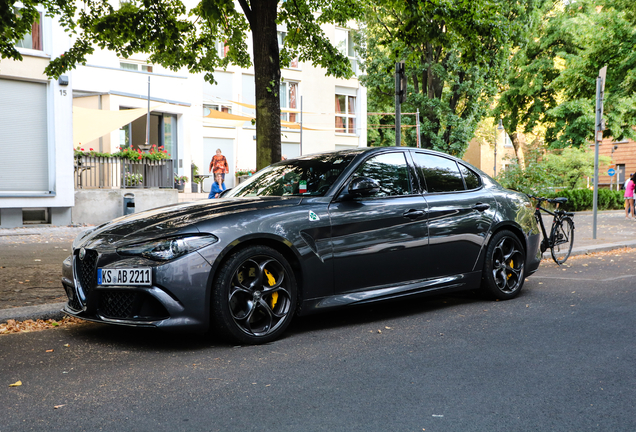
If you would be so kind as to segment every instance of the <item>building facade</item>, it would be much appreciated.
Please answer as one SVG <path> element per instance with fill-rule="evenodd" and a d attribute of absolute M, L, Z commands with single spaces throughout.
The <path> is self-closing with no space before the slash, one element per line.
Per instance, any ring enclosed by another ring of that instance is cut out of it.
<path fill-rule="evenodd" d="M 48 79 L 43 71 L 51 59 L 63 53 L 71 45 L 67 35 L 52 17 L 46 17 L 42 10 L 40 22 L 35 24 L 30 35 L 18 44 L 18 49 L 24 58 L 21 62 L 4 59 L 0 62 L 0 159 L 0 228 L 22 226 L 25 222 L 63 225 L 71 223 L 71 210 L 74 204 L 74 173 L 72 139 L 72 83 L 68 74 L 57 80 Z"/>
<path fill-rule="evenodd" d="M 97 50 L 87 58 L 87 63 L 68 73 L 63 80 L 48 80 L 42 72 L 47 63 L 72 45 L 69 37 L 52 18 L 42 17 L 42 46 L 19 48 L 25 57 L 23 62 L 1 62 L 0 69 L 0 107 L 4 129 L 14 131 L 0 139 L 0 150 L 13 158 L 4 158 L 0 176 L 4 176 L 0 193 L 0 226 L 17 226 L 31 222 L 59 224 L 100 222 L 72 209 L 91 189 L 95 195 L 104 189 L 121 187 L 121 183 L 87 182 L 87 176 L 93 172 L 77 164 L 73 156 L 73 149 L 92 150 L 102 153 L 116 153 L 120 148 L 147 149 L 148 144 L 162 147 L 170 156 L 175 174 L 192 180 L 192 167 L 196 164 L 200 175 L 209 175 L 210 160 L 219 148 L 230 164 L 225 186 L 234 187 L 237 172 L 254 170 L 256 166 L 255 96 L 254 71 L 231 66 L 214 72 L 215 85 L 206 82 L 201 74 L 191 74 L 186 69 L 175 72 L 150 63 L 144 54 L 124 59 L 109 51 Z M 327 76 L 324 70 L 295 60 L 288 68 L 283 69 L 280 90 L 282 130 L 282 154 L 289 158 L 312 153 L 366 146 L 366 91 L 355 76 L 347 80 Z M 358 69 L 350 29 L 333 26 L 324 26 L 325 33 L 349 57 L 356 73 Z M 24 216 L 30 207 L 48 215 L 37 220 Z M 16 152 L 15 142 L 28 142 L 28 152 Z M 28 171 L 27 182 L 12 182 L 11 178 Z M 120 215 L 122 206 L 118 202 L 117 209 L 107 213 L 109 217 Z M 284 40 L 286 28 L 279 26 L 279 43 Z M 218 43 L 219 54 L 223 55 L 225 47 Z M 204 191 L 211 185 L 211 177 L 206 180 Z"/>

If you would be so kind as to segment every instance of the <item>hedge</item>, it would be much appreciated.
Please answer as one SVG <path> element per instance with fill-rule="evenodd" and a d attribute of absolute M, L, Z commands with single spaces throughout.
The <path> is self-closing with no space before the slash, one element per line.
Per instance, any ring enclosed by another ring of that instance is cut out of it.
<path fill-rule="evenodd" d="M 593 209 L 593 190 L 587 189 L 572 189 L 570 190 L 564 190 L 554 193 L 546 194 L 547 198 L 564 197 L 568 198 L 568 202 L 559 208 L 569 211 L 581 211 Z M 607 189 L 598 189 L 598 210 L 612 210 L 624 208 L 624 191 L 614 191 Z"/>

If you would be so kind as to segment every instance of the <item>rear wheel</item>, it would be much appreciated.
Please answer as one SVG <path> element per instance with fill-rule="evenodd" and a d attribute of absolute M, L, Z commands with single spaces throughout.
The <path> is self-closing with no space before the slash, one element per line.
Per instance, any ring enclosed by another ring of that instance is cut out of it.
<path fill-rule="evenodd" d="M 521 244 L 515 235 L 510 231 L 504 230 L 495 234 L 491 240 L 487 248 L 482 279 L 482 287 L 488 294 L 496 299 L 503 300 L 510 299 L 516 297 L 524 284 L 525 253 Z"/>
<path fill-rule="evenodd" d="M 551 254 L 554 261 L 559 265 L 564 263 L 568 258 L 570 256 L 573 245 L 574 235 L 574 225 L 572 219 L 565 217 L 554 226 L 550 237 L 553 243 L 553 246 L 551 250 Z"/>
<path fill-rule="evenodd" d="M 217 328 L 223 335 L 241 343 L 254 344 L 264 343 L 277 339 L 285 330 L 289 324 L 296 308 L 297 294 L 296 282 L 291 268 L 283 256 L 276 250 L 266 246 L 252 246 L 231 255 L 221 267 L 213 288 L 212 299 L 213 320 Z"/>

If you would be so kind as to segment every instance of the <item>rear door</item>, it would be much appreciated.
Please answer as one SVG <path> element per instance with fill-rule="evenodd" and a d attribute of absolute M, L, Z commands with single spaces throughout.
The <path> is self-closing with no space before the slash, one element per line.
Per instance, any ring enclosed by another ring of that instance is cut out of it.
<path fill-rule="evenodd" d="M 391 285 L 421 279 L 424 274 L 421 263 L 426 261 L 428 244 L 426 221 L 426 203 L 419 191 L 414 171 L 408 163 L 403 150 L 374 155 L 360 165 L 351 178 L 362 176 L 373 178 L 381 185 L 380 190 L 371 196 L 358 198 L 338 199 L 331 203 L 329 209 L 331 220 L 336 293 L 351 292 L 384 285 Z"/>
<path fill-rule="evenodd" d="M 427 266 L 430 277 L 437 277 L 468 273 L 477 270 L 476 264 L 488 233 L 493 222 L 497 204 L 494 198 L 483 186 L 480 176 L 466 166 L 451 159 L 440 155 L 414 151 L 413 158 L 426 189 L 424 196 L 428 205 L 428 225 L 430 261 Z"/>

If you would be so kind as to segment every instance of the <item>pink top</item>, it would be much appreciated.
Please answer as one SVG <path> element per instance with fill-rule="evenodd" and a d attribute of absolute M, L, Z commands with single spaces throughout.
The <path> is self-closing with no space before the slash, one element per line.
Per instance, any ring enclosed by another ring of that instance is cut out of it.
<path fill-rule="evenodd" d="M 633 198 L 634 196 L 634 192 L 636 185 L 633 180 L 629 180 L 626 186 L 624 196 L 626 198 Z"/>

